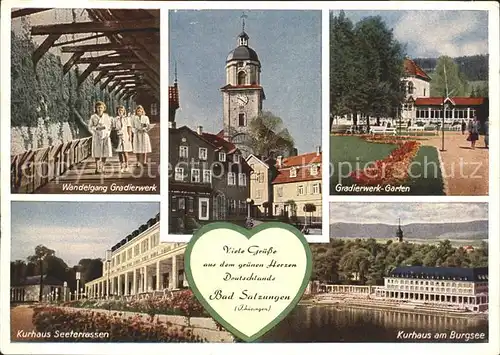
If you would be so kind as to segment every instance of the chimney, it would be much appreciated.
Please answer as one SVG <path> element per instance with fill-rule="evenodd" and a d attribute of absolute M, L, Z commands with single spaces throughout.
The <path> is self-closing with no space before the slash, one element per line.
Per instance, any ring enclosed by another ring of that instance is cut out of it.
<path fill-rule="evenodd" d="M 276 161 L 277 161 L 278 168 L 281 168 L 282 167 L 283 157 L 284 156 L 279 155 L 281 156 L 278 156 Z"/>
<path fill-rule="evenodd" d="M 174 121 L 169 121 L 169 128 L 175 129 L 176 127 L 176 122 Z"/>
<path fill-rule="evenodd" d="M 320 156 L 321 152 L 321 146 L 317 146 L 316 149 L 316 156 Z"/>
<path fill-rule="evenodd" d="M 202 135 L 203 131 L 203 127 L 201 126 L 197 126 L 197 133 L 198 135 Z"/>

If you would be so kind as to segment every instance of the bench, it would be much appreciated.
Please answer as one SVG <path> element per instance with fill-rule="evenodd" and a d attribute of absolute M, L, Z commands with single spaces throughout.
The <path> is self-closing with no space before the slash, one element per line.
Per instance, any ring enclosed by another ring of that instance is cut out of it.
<path fill-rule="evenodd" d="M 396 128 L 390 127 L 379 126 L 375 126 L 370 128 L 370 132 L 372 135 L 377 134 L 391 134 L 396 135 Z"/>

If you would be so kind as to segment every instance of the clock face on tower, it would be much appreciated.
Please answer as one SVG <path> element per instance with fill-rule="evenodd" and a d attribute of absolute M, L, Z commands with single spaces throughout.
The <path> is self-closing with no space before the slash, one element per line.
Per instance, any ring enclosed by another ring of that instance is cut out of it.
<path fill-rule="evenodd" d="M 238 94 L 237 97 L 238 103 L 241 105 L 245 105 L 247 104 L 249 100 L 247 96 L 242 94 Z"/>

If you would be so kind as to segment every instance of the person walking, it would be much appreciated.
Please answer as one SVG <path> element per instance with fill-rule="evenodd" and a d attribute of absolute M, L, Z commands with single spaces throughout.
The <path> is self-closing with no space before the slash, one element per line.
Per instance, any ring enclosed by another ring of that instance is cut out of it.
<path fill-rule="evenodd" d="M 476 142 L 479 138 L 479 123 L 476 117 L 475 117 L 469 121 L 468 126 L 468 130 L 469 134 L 466 140 L 471 142 L 471 149 L 475 150 L 475 146 Z"/>
<path fill-rule="evenodd" d="M 137 161 L 137 166 L 140 166 L 146 164 L 147 153 L 151 153 L 152 149 L 148 132 L 151 128 L 149 117 L 145 113 L 143 106 L 139 105 L 136 109 L 135 115 L 132 120 L 133 138 L 133 151 L 136 155 Z"/>
<path fill-rule="evenodd" d="M 465 122 L 466 121 L 462 119 L 461 126 L 462 135 L 466 134 L 465 133 L 465 132 L 467 125 Z"/>
<path fill-rule="evenodd" d="M 126 111 L 124 106 L 117 106 L 117 116 L 112 119 L 112 129 L 115 133 L 116 137 L 115 150 L 118 154 L 119 159 L 120 163 L 120 172 L 126 172 L 128 169 L 128 152 L 132 152 L 132 125 L 128 116 L 126 116 Z"/>
<path fill-rule="evenodd" d="M 489 116 L 485 122 L 485 136 L 484 141 L 485 139 L 485 148 L 489 149 Z"/>

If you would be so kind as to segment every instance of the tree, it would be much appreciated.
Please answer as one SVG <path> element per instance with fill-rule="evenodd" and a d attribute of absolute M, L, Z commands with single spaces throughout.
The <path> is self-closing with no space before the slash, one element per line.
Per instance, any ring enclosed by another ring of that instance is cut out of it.
<path fill-rule="evenodd" d="M 459 67 L 451 57 L 447 56 L 442 56 L 438 58 L 435 71 L 432 79 L 431 92 L 431 96 L 442 97 L 447 96 L 446 83 L 448 88 L 448 94 L 451 96 L 467 96 L 469 91 L 467 81 L 464 75 L 460 70 Z"/>
<path fill-rule="evenodd" d="M 268 111 L 264 111 L 259 115 L 251 120 L 248 127 L 248 132 L 245 144 L 253 154 L 265 158 L 280 156 L 287 156 L 294 146 L 294 141 L 287 129 L 283 127 L 283 122 L 281 118 Z"/>
<path fill-rule="evenodd" d="M 38 245 L 35 249 L 35 254 L 28 257 L 28 261 L 37 265 L 38 263 L 39 269 L 40 279 L 39 302 L 42 302 L 43 294 L 43 281 L 44 263 L 47 263 L 47 259 L 55 254 L 55 251 L 46 247 L 42 245 Z"/>

